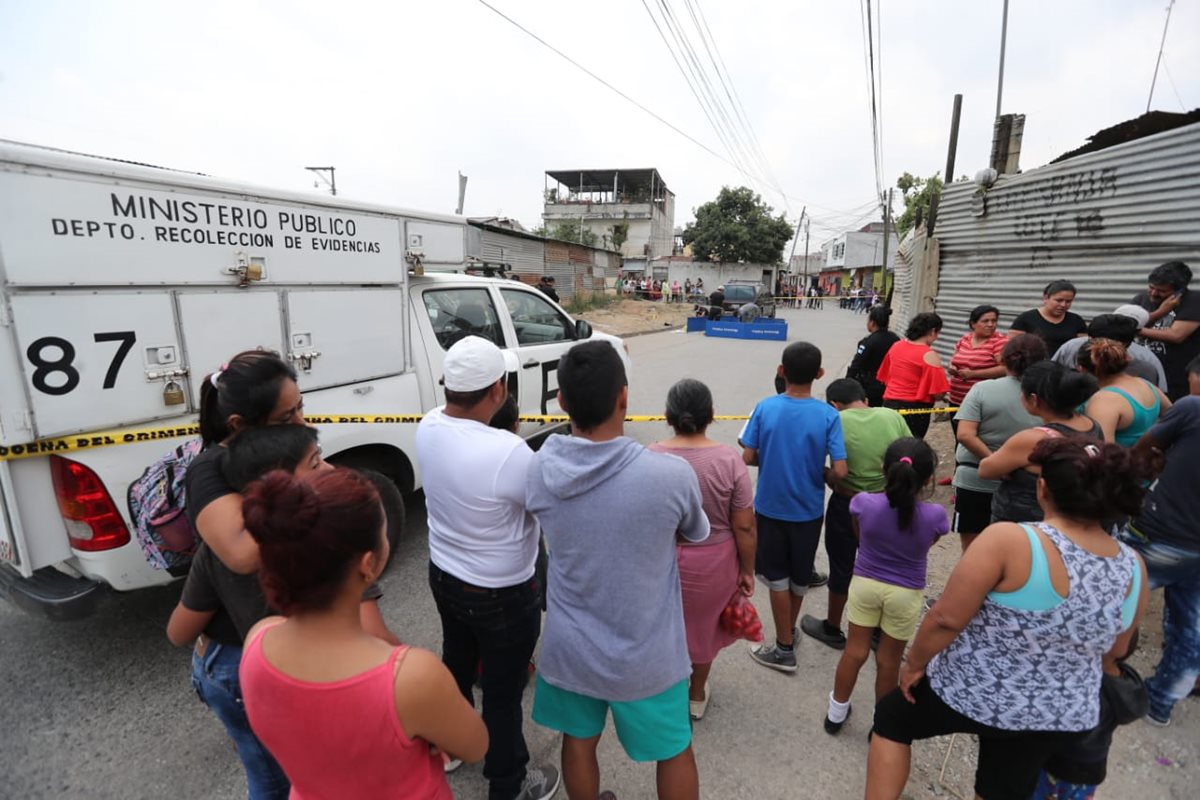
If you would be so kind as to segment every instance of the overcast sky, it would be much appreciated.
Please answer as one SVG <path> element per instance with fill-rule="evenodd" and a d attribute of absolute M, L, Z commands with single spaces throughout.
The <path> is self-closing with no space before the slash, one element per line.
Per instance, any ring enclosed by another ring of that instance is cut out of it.
<path fill-rule="evenodd" d="M 316 191 L 306 165 L 336 165 L 340 195 L 432 211 L 451 212 L 457 201 L 457 171 L 469 176 L 465 214 L 514 216 L 530 228 L 539 225 L 544 172 L 548 169 L 656 167 L 676 196 L 677 225 L 726 185 L 750 184 L 793 221 L 808 203 L 814 249 L 835 230 L 865 223 L 876 191 L 860 3 L 852 0 L 668 0 L 706 66 L 708 61 L 688 10 L 701 9 L 770 169 L 790 199 L 738 172 L 575 68 L 475 0 L 376 2 L 87 2 L 0 0 L 0 137 L 209 173 L 274 187 Z M 1011 0 L 1003 112 L 1027 114 L 1021 166 L 1030 169 L 1084 143 L 1089 134 L 1144 113 L 1168 0 Z M 879 0 L 871 5 L 881 18 L 883 182 L 890 186 L 904 170 L 925 176 L 944 168 L 953 93 L 965 95 L 956 173 L 971 174 L 987 165 L 995 103 L 1002 0 Z M 490 0 L 492 4 L 688 134 L 724 155 L 719 140 L 695 101 L 640 0 Z M 1175 3 L 1152 108 L 1173 112 L 1200 106 L 1200 0 Z"/>

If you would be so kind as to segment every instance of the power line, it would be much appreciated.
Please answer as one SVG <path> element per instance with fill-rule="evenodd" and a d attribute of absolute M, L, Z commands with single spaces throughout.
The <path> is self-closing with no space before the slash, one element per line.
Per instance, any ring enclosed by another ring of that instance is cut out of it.
<path fill-rule="evenodd" d="M 730 156 L 744 174 L 749 174 L 750 170 L 744 154 L 737 148 L 736 144 L 717 122 L 716 116 L 718 112 L 711 104 L 711 100 L 706 96 L 702 98 L 700 80 L 683 50 L 678 33 L 670 23 L 664 8 L 663 13 L 663 22 L 677 46 L 673 49 L 656 17 L 645 0 L 641 1 L 664 44 L 712 128 Z M 676 54 L 676 47 L 683 59 L 682 63 Z M 662 7 L 662 0 L 658 0 L 659 6 Z"/>
<path fill-rule="evenodd" d="M 661 123 L 718 159 L 745 174 L 743 170 L 731 161 L 710 147 L 679 128 L 661 116 L 631 97 L 573 59 L 484 0 L 476 0 L 481 4 L 580 70 Z"/>
<path fill-rule="evenodd" d="M 726 67 L 715 38 L 712 34 L 698 0 L 685 0 L 686 5 L 699 34 L 706 51 L 733 110 L 748 138 L 753 151 L 774 185 L 782 194 L 782 189 L 760 144 L 757 136 Z"/>
<path fill-rule="evenodd" d="M 670 29 L 683 57 L 705 94 L 716 115 L 727 128 L 728 134 L 744 163 L 759 176 L 759 182 L 766 186 L 777 189 L 787 202 L 786 194 L 777 186 L 773 186 L 766 178 L 766 172 L 760 160 L 756 159 L 751 149 L 743 142 L 744 134 L 740 132 L 727 112 L 693 46 L 690 38 L 672 9 L 668 0 L 657 0 L 664 16 L 664 20 Z"/>
<path fill-rule="evenodd" d="M 483 6 L 605 87 L 718 160 L 733 168 L 752 181 L 761 182 L 754 175 L 693 136 L 683 130 L 618 88 L 495 7 L 485 0 L 476 0 Z M 808 205 L 834 214 L 847 213 L 839 209 L 822 206 L 809 202 Z M 800 203 L 805 201 L 780 190 L 775 190 L 785 199 Z"/>
<path fill-rule="evenodd" d="M 1186 112 L 1188 110 L 1186 105 L 1185 105 L 1169 70 L 1167 63 L 1164 58 L 1162 62 L 1162 67 L 1175 96 L 1180 106 L 1182 111 Z"/>
<path fill-rule="evenodd" d="M 870 92 L 872 127 L 877 194 L 882 195 L 882 165 L 880 139 L 880 129 L 877 110 L 876 89 L 876 78 L 874 48 L 874 39 L 872 27 L 872 17 L 871 0 L 866 0 L 866 14 L 869 62 L 870 66 Z"/>

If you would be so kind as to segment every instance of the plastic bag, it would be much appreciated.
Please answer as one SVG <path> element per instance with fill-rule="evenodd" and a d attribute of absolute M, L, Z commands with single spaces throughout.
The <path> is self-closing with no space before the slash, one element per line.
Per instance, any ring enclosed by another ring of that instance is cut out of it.
<path fill-rule="evenodd" d="M 760 642 L 764 639 L 762 623 L 754 606 L 746 596 L 740 591 L 736 591 L 733 595 L 720 615 L 720 624 L 723 630 L 737 638 L 743 638 L 752 642 Z"/>

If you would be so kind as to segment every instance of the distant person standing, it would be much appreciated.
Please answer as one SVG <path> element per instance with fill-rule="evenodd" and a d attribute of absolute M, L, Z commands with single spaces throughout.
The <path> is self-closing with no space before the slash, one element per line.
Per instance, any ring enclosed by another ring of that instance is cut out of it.
<path fill-rule="evenodd" d="M 932 344 L 939 337 L 943 324 L 941 317 L 935 313 L 925 311 L 912 318 L 906 331 L 906 340 L 897 341 L 886 353 L 875 378 L 884 385 L 883 406 L 902 411 L 917 411 L 905 415 L 907 423 L 914 437 L 925 438 L 930 422 L 930 414 L 921 412 L 932 408 L 935 401 L 944 398 L 950 387 L 939 355 L 932 350 Z"/>
<path fill-rule="evenodd" d="M 482 667 L 483 716 L 490 740 L 483 773 L 489 782 L 489 800 L 545 800 L 557 791 L 561 776 L 553 767 L 527 768 L 529 754 L 523 733 L 522 695 L 528 679 L 528 669 L 541 629 L 541 588 L 534 573 L 539 541 L 538 524 L 525 507 L 525 478 L 534 454 L 520 436 L 488 425 L 507 400 L 505 361 L 498 347 L 481 337 L 467 336 L 448 349 L 443 365 L 446 404 L 426 414 L 416 429 L 416 456 L 423 478 L 429 529 L 429 583 L 443 627 L 443 659 L 465 699 L 474 705 L 474 681 Z"/>
<path fill-rule="evenodd" d="M 1134 297 L 1133 302 L 1150 312 L 1149 325 L 1141 330 L 1141 336 L 1162 362 L 1168 381 L 1168 397 L 1173 401 L 1188 395 L 1187 365 L 1200 354 L 1200 294 L 1190 291 L 1189 286 L 1193 271 L 1183 262 L 1173 261 L 1161 265 L 1153 270 L 1148 277 L 1148 289 Z"/>
<path fill-rule="evenodd" d="M 959 406 L 972 386 L 983 380 L 1004 377 L 1006 370 L 1001 361 L 1001 353 L 1009 338 L 997 330 L 999 311 L 994 305 L 985 304 L 973 308 L 968 317 L 968 331 L 957 343 L 949 365 L 950 382 L 949 403 L 953 406 Z M 957 424 L 952 421 L 953 428 L 957 432 Z"/>
<path fill-rule="evenodd" d="M 888 352 L 895 343 L 899 341 L 899 336 L 889 330 L 891 308 L 886 306 L 877 306 L 869 312 L 866 326 L 869 334 L 858 342 L 857 351 L 847 371 L 847 377 L 858 381 L 863 387 L 866 394 L 868 404 L 872 407 L 879 407 L 883 405 L 884 384 L 876 378 L 879 368 Z"/>
<path fill-rule="evenodd" d="M 1038 335 L 1045 341 L 1051 357 L 1065 343 L 1077 337 L 1086 335 L 1087 324 L 1082 317 L 1069 311 L 1076 296 L 1076 287 L 1071 282 L 1064 280 L 1055 280 L 1046 285 L 1043 292 L 1043 303 L 1041 307 L 1025 311 L 1016 317 L 1010 329 L 1010 337 L 1030 333 Z"/>
<path fill-rule="evenodd" d="M 555 288 L 555 278 L 552 276 L 542 276 L 539 280 L 535 287 L 550 299 L 557 303 L 559 300 L 559 296 Z"/>

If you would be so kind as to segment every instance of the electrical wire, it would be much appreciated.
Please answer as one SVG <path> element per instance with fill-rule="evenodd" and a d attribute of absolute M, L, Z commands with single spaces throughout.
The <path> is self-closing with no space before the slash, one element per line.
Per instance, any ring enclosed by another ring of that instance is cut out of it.
<path fill-rule="evenodd" d="M 704 91 L 703 80 L 697 71 L 694 60 L 689 61 L 689 57 L 681 40 L 681 33 L 674 24 L 674 20 L 662 0 L 657 0 L 664 25 L 661 26 L 646 1 L 642 0 L 643 6 L 650 17 L 664 44 L 712 128 L 731 157 L 745 173 L 753 173 L 754 169 L 740 145 L 732 136 L 727 123 L 724 129 L 717 119 L 722 115 L 722 111 L 712 100 L 711 95 Z M 663 32 L 663 27 L 666 28 L 675 44 L 673 48 Z M 755 175 L 754 180 L 761 182 L 761 176 Z"/>
<path fill-rule="evenodd" d="M 643 112 L 718 160 L 728 165 L 752 181 L 760 182 L 758 178 L 732 160 L 682 129 L 632 97 L 574 59 L 485 0 L 477 0 L 477 2 L 567 62 Z M 798 203 L 805 203 L 809 206 L 832 214 L 852 216 L 850 212 L 820 205 L 796 197 L 775 189 L 783 199 Z"/>
<path fill-rule="evenodd" d="M 873 150 L 877 194 L 882 197 L 883 189 L 881 152 L 876 93 L 876 77 L 874 51 L 874 37 L 872 27 L 872 19 L 871 0 L 866 0 L 866 12 L 868 51 L 870 70 L 870 95 Z"/>
<path fill-rule="evenodd" d="M 725 64 L 716 41 L 711 32 L 701 6 L 699 0 L 685 0 L 685 4 L 699 35 L 706 52 L 733 111 L 747 137 L 752 151 L 774 186 L 782 193 L 782 188 L 763 150 L 736 88 Z"/>

